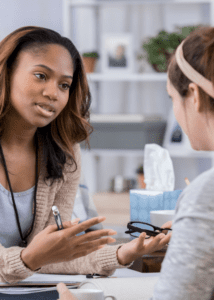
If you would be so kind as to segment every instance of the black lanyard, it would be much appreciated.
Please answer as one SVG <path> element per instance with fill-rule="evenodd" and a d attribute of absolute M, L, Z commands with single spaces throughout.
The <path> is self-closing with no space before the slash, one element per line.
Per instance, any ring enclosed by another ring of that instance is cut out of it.
<path fill-rule="evenodd" d="M 19 245 L 21 247 L 25 247 L 27 246 L 27 242 L 26 240 L 28 236 L 29 236 L 33 229 L 35 219 L 36 211 L 36 196 L 38 181 L 38 141 L 36 136 L 36 138 L 36 179 L 34 193 L 34 199 L 33 208 L 34 206 L 33 213 L 33 221 L 30 229 L 25 237 L 23 235 L 20 224 L 18 213 L 14 197 L 13 191 L 11 185 L 7 168 L 5 158 L 4 156 L 2 147 L 0 141 L 0 153 L 5 171 L 8 183 L 10 190 L 13 203 L 17 224 L 20 236 L 22 241 Z"/>

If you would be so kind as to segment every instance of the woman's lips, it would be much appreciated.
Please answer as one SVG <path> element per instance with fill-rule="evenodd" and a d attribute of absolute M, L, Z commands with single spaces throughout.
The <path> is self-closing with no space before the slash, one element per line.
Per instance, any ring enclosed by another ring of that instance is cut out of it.
<path fill-rule="evenodd" d="M 50 117 L 54 115 L 55 111 L 55 109 L 53 105 L 52 104 L 40 103 L 36 103 L 36 107 L 38 112 L 41 114 L 46 117 Z"/>

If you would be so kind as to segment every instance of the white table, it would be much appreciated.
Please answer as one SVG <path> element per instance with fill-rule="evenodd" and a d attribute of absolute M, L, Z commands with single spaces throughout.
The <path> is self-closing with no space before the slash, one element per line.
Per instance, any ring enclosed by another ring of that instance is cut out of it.
<path fill-rule="evenodd" d="M 122 268 L 124 269 L 117 269 L 113 275 L 111 275 L 119 278 L 139 277 L 155 277 L 159 276 L 160 273 L 143 273 L 126 268 Z"/>
<path fill-rule="evenodd" d="M 43 292 L 29 294 L 23 295 L 12 295 L 0 293 L 0 300 L 2 299 L 7 300 L 17 300 L 15 299 L 24 300 L 54 300 L 58 299 L 58 293 L 55 289 L 51 291 Z M 113 277 L 122 278 L 141 277 L 156 277 L 160 274 L 158 273 L 141 273 L 130 269 L 124 268 L 120 269 L 117 269 L 113 275 L 111 276 Z M 69 278 L 70 275 L 62 275 L 62 278 Z M 57 278 L 61 275 L 53 275 Z M 86 278 L 83 277 L 83 280 L 87 279 Z M 73 274 L 72 277 L 73 279 Z"/>
<path fill-rule="evenodd" d="M 106 300 L 110 299 L 112 300 L 112 297 L 108 297 L 108 295 L 112 295 L 118 300 L 128 300 L 132 299 L 137 300 L 147 300 L 151 298 L 153 294 L 154 288 L 158 281 L 160 273 L 143 273 L 139 272 L 129 269 L 119 269 L 111 276 L 117 278 L 106 278 L 88 279 L 84 281 L 80 284 L 80 289 L 95 289 L 102 290 L 106 296 Z"/>

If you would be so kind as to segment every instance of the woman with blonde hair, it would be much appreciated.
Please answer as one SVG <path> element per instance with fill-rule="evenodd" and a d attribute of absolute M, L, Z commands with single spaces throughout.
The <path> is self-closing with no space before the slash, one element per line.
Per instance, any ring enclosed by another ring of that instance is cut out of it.
<path fill-rule="evenodd" d="M 108 246 L 103 245 L 116 241 L 107 235 L 116 234 L 113 230 L 103 229 L 81 235 L 77 234 L 104 220 L 104 217 L 97 217 L 78 224 L 78 220 L 70 223 L 76 193 L 80 176 L 80 142 L 87 140 L 92 129 L 89 123 L 89 108 L 91 99 L 88 85 L 81 58 L 77 50 L 70 40 L 52 30 L 44 28 L 30 26 L 18 29 L 7 36 L 0 44 L 0 205 L 1 209 L 0 214 L 0 280 L 10 282 L 20 281 L 36 272 L 49 273 L 78 274 L 98 273 L 109 275 L 116 269 L 128 264 L 141 255 L 162 247 L 169 241 L 169 236 L 161 234 L 144 244 L 145 233 L 141 234 L 140 238 L 124 245 Z M 64 229 L 58 232 L 51 209 L 53 205 L 57 206 L 62 218 Z"/>

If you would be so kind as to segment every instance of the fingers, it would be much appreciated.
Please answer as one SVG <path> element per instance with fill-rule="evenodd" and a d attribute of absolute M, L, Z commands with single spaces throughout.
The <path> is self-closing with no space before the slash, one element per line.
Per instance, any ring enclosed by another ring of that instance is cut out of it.
<path fill-rule="evenodd" d="M 163 247 L 164 246 L 169 243 L 169 242 L 171 238 L 172 232 L 170 232 L 170 233 L 164 236 L 161 241 L 163 243 Z"/>
<path fill-rule="evenodd" d="M 138 240 L 139 238 L 139 242 L 143 244 L 146 237 L 146 233 L 144 232 L 142 232 L 139 237 Z"/>
<path fill-rule="evenodd" d="M 169 221 L 165 223 L 160 227 L 163 228 L 171 228 L 172 226 L 172 221 Z"/>
<path fill-rule="evenodd" d="M 79 219 L 72 220 L 72 221 L 63 222 L 64 230 L 65 230 L 64 234 L 68 236 L 67 237 L 76 235 L 77 234 L 84 231 L 92 226 L 102 222 L 107 218 L 104 217 L 96 217 L 85 221 L 80 224 L 78 224 L 78 221 Z M 48 233 L 50 233 L 58 230 L 57 225 L 48 225 L 44 230 Z"/>
<path fill-rule="evenodd" d="M 164 247 L 165 245 L 169 243 L 171 237 L 171 233 L 167 235 L 166 235 L 162 233 L 158 235 L 153 239 L 155 240 L 153 240 L 158 247 L 160 249 Z"/>
<path fill-rule="evenodd" d="M 75 225 L 79 223 L 80 219 L 81 218 L 76 218 L 72 220 L 69 222 L 73 225 Z"/>
<path fill-rule="evenodd" d="M 106 218 L 104 217 L 97 217 L 90 219 L 83 222 L 77 226 L 76 227 L 74 231 L 74 234 L 76 234 L 86 230 L 87 229 L 99 223 L 103 222 Z"/>
<path fill-rule="evenodd" d="M 70 221 L 68 221 L 61 223 L 63 224 L 63 228 L 65 229 L 70 228 L 78 224 L 80 220 L 81 219 L 77 218 Z"/>
<path fill-rule="evenodd" d="M 82 244 L 76 248 L 76 252 L 72 257 L 72 259 L 75 259 L 89 254 L 93 252 L 101 249 L 107 244 L 115 242 L 116 240 L 110 237 L 111 238 L 104 238 L 94 241 L 88 243 Z"/>
<path fill-rule="evenodd" d="M 57 284 L 57 290 L 59 294 L 60 300 L 76 300 L 76 297 L 73 296 L 64 283 L 60 282 L 62 283 Z"/>
<path fill-rule="evenodd" d="M 75 253 L 79 255 L 82 253 L 82 255 L 87 255 L 92 252 L 99 250 L 99 249 L 107 244 L 109 244 L 115 242 L 115 239 L 111 238 L 105 238 L 98 240 L 83 244 L 77 246 L 75 250 L 76 250 Z"/>
<path fill-rule="evenodd" d="M 67 229 L 64 230 L 66 231 L 65 233 L 68 238 L 82 232 L 91 227 L 105 220 L 105 217 L 97 217 L 90 219 L 83 222 Z"/>
<path fill-rule="evenodd" d="M 65 229 L 70 228 L 73 226 L 77 225 L 79 223 L 80 219 L 78 218 L 75 219 L 70 221 L 67 221 L 62 223 L 63 225 L 64 230 Z"/>
<path fill-rule="evenodd" d="M 58 230 L 58 229 L 57 225 L 51 225 L 47 226 L 44 230 L 44 232 L 49 233 L 51 233 Z"/>
<path fill-rule="evenodd" d="M 79 223 L 80 219 L 78 218 L 75 219 L 70 221 L 63 222 L 63 225 L 64 229 L 71 228 L 73 226 L 77 225 Z M 52 225 L 47 226 L 44 230 L 48 233 L 51 233 L 58 230 L 58 228 L 56 224 Z"/>
<path fill-rule="evenodd" d="M 110 237 L 106 237 L 96 240 L 85 243 L 79 244 L 78 242 L 78 251 L 84 251 L 84 249 L 88 249 L 101 246 L 102 245 L 108 244 L 112 243 L 116 241 L 114 238 Z"/>
<path fill-rule="evenodd" d="M 171 228 L 172 226 L 172 221 L 169 221 L 165 223 L 160 227 L 163 228 Z M 169 233 L 168 232 L 168 230 L 163 230 L 162 232 L 165 234 Z"/>
<path fill-rule="evenodd" d="M 100 229 L 102 230 L 98 230 L 90 232 L 89 232 L 80 236 L 76 237 L 76 241 L 80 244 L 81 243 L 92 241 L 100 238 L 105 236 L 112 235 L 116 235 L 117 233 L 116 231 L 109 229 L 111 230 L 107 229 Z"/>

